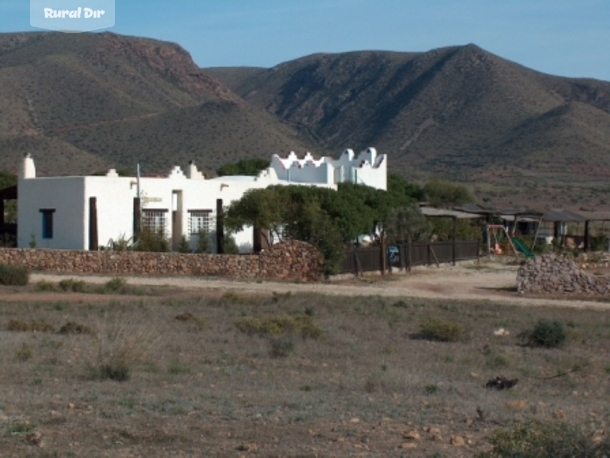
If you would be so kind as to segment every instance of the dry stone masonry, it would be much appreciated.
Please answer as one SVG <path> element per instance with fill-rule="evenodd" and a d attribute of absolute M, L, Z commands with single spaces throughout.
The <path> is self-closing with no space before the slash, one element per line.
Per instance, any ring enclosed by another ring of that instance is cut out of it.
<path fill-rule="evenodd" d="M 550 255 L 545 255 L 528 260 L 519 270 L 517 276 L 517 288 L 519 293 L 528 293 L 541 294 L 545 293 L 558 294 L 591 295 L 610 295 L 610 279 L 591 275 L 582 270 L 575 262 L 567 258 Z"/>
<path fill-rule="evenodd" d="M 168 275 L 213 276 L 243 279 L 257 279 L 311 281 L 319 281 L 322 277 L 322 258 L 318 251 L 310 244 L 299 241 L 287 241 L 275 245 L 259 254 L 237 255 L 162 253 L 99 251 L 48 250 L 40 249 L 0 249 L 0 263 L 44 271 L 95 274 L 126 275 L 130 274 L 149 275 Z"/>

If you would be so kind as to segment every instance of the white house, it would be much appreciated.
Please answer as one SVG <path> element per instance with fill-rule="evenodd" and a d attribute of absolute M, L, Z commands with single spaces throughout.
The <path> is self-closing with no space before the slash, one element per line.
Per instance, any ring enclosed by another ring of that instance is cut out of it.
<path fill-rule="evenodd" d="M 375 148 L 369 148 L 356 156 L 352 149 L 346 149 L 337 160 L 331 157 L 322 157 L 318 160 L 314 159 L 311 153 L 306 153 L 302 159 L 298 158 L 294 152 L 290 153 L 287 158 L 281 158 L 277 155 L 273 155 L 271 159 L 271 166 L 275 171 L 279 179 L 297 183 L 308 183 L 313 184 L 317 183 L 336 184 L 344 182 L 351 182 L 365 185 L 380 189 L 387 190 L 387 155 L 378 155 Z"/>
<path fill-rule="evenodd" d="M 25 157 L 20 171 L 18 185 L 18 247 L 34 246 L 41 248 L 85 250 L 106 246 L 110 242 L 133 237 L 136 218 L 145 229 L 163 230 L 176 248 L 183 235 L 194 246 L 201 228 L 212 234 L 216 228 L 212 225 L 219 205 L 225 206 L 241 198 L 246 191 L 274 185 L 300 184 L 326 187 L 336 190 L 338 182 L 349 181 L 367 184 L 382 189 L 386 189 L 386 155 L 378 156 L 372 147 L 355 158 L 352 150 L 346 150 L 338 161 L 326 157 L 316 161 L 309 152 L 300 160 L 292 152 L 285 160 L 274 154 L 270 167 L 255 177 L 245 176 L 230 176 L 206 179 L 193 163 L 189 164 L 186 174 L 177 166 L 165 178 L 136 177 L 120 177 L 113 168 L 104 176 L 37 177 L 34 161 L 30 155 Z M 253 246 L 253 228 L 247 228 L 234 236 L 241 252 L 250 252 Z"/>

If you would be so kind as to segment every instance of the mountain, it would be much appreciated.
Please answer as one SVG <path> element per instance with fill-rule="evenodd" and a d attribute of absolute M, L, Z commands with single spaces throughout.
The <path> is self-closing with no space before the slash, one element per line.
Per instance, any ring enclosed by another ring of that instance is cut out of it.
<path fill-rule="evenodd" d="M 371 51 L 311 55 L 269 68 L 197 68 L 186 50 L 173 43 L 107 33 L 73 34 L 51 33 L 0 34 L 0 169 L 16 170 L 24 153 L 33 153 L 40 174 L 58 175 L 90 173 L 112 167 L 134 170 L 137 161 L 145 172 L 163 173 L 192 159 L 207 171 L 240 159 L 309 151 L 316 155 L 338 154 L 347 147 L 359 151 L 371 145 L 388 154 L 391 170 L 420 183 L 434 176 L 469 183 L 481 199 L 502 203 L 535 203 L 544 206 L 608 206 L 606 194 L 610 172 L 610 83 L 591 79 L 572 79 L 543 74 L 504 59 L 473 45 L 447 47 L 419 53 Z"/>
<path fill-rule="evenodd" d="M 245 103 L 241 98 L 197 67 L 187 52 L 178 45 L 154 40 L 121 36 L 110 33 L 90 34 L 26 33 L 0 35 L 0 168 L 14 169 L 25 152 L 32 152 L 39 171 L 45 175 L 87 173 L 110 166 L 135 169 L 135 162 L 141 161 L 144 171 L 164 172 L 176 163 L 182 165 L 193 159 L 201 167 L 215 168 L 229 161 L 246 156 L 268 157 L 273 152 L 289 150 L 297 145 L 304 149 L 311 146 L 299 142 L 291 129 L 284 126 L 272 116 Z"/>
<path fill-rule="evenodd" d="M 320 149 L 336 151 L 349 146 L 356 148 L 369 144 L 388 154 L 392 169 L 417 181 L 434 175 L 475 184 L 480 196 L 497 197 L 506 194 L 539 192 L 548 198 L 547 188 L 564 191 L 563 198 L 573 199 L 574 192 L 588 194 L 607 184 L 610 173 L 610 83 L 591 79 L 572 79 L 543 74 L 503 59 L 472 45 L 442 48 L 422 53 L 381 52 L 375 51 L 312 55 L 281 64 L 271 69 L 233 68 L 204 69 L 208 74 L 229 87 L 251 105 L 265 110 L 320 145 Z"/>

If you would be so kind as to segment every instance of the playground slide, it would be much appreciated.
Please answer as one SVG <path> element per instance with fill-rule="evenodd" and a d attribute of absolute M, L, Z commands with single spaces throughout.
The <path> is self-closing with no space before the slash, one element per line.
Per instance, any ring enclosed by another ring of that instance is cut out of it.
<path fill-rule="evenodd" d="M 525 246 L 525 245 L 520 239 L 515 237 L 514 239 L 513 237 L 513 242 L 516 248 L 524 254 L 527 258 L 532 258 L 536 256 Z"/>

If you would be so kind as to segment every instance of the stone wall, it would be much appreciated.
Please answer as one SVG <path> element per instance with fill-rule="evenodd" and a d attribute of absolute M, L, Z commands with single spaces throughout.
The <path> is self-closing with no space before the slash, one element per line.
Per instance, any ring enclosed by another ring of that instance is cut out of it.
<path fill-rule="evenodd" d="M 517 288 L 519 292 L 540 294 L 544 293 L 586 295 L 605 295 L 610 294 L 610 279 L 591 275 L 582 270 L 576 263 L 569 259 L 552 255 L 545 255 L 528 260 L 519 270 L 517 276 Z"/>
<path fill-rule="evenodd" d="M 252 279 L 256 278 L 278 280 L 317 281 L 322 278 L 322 259 L 318 251 L 310 244 L 298 241 L 285 241 L 259 254 L 241 255 L 158 253 L 100 251 L 45 250 L 41 249 L 0 249 L 0 263 L 44 271 L 95 274 L 126 275 L 130 274 L 155 275 L 215 276 L 242 279 Z"/>

